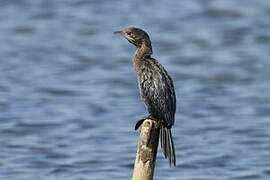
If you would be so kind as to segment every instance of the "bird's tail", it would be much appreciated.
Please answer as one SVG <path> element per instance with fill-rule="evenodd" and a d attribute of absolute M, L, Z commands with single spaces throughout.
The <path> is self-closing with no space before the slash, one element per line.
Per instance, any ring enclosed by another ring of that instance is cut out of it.
<path fill-rule="evenodd" d="M 160 132 L 160 137 L 161 147 L 163 150 L 164 156 L 169 159 L 169 163 L 171 167 L 172 163 L 175 167 L 176 165 L 176 161 L 174 145 L 173 139 L 172 135 L 171 130 L 170 128 L 166 127 L 163 125 L 161 125 Z"/>

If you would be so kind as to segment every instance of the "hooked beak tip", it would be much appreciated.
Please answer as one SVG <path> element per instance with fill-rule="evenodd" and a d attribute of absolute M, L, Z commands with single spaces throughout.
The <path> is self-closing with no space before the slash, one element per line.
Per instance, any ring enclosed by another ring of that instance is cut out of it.
<path fill-rule="evenodd" d="M 120 35 L 122 35 L 122 31 L 117 31 L 113 32 L 113 34 Z"/>

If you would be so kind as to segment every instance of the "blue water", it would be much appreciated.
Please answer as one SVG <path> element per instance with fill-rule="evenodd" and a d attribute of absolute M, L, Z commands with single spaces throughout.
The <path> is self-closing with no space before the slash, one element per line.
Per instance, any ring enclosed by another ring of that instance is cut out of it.
<path fill-rule="evenodd" d="M 266 0 L 184 0 L 178 1 L 160 0 L 138 1 L 124 0 L 115 1 L 95 0 L 0 0 L 0 180 L 81 180 L 130 179 L 132 172 L 136 149 L 138 133 L 133 130 L 136 120 L 146 114 L 144 106 L 139 97 L 131 60 L 135 49 L 125 40 L 111 33 L 130 26 L 136 26 L 144 29 L 151 35 L 154 53 L 153 57 L 159 60 L 170 73 L 174 80 L 178 101 L 176 121 L 173 131 L 177 154 L 177 167 L 171 169 L 160 151 L 158 155 L 155 174 L 155 180 L 251 180 L 270 179 L 270 42 L 270 1 Z"/>

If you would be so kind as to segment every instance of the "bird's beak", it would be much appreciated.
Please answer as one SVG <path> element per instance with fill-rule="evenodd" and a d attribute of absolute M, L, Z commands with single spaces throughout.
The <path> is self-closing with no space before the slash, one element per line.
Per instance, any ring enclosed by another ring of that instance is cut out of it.
<path fill-rule="evenodd" d="M 116 31 L 112 33 L 118 35 L 123 35 L 123 32 L 121 31 Z"/>

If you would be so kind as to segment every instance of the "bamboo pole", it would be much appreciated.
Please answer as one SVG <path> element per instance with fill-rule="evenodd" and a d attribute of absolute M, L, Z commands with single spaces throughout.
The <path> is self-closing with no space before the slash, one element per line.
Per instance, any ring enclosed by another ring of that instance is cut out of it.
<path fill-rule="evenodd" d="M 151 180 L 153 179 L 155 164 L 156 157 L 159 139 L 160 126 L 158 122 L 154 121 L 155 120 L 146 119 L 141 126 L 140 135 L 138 142 L 136 158 L 134 165 L 134 169 L 133 173 L 132 180 Z"/>

